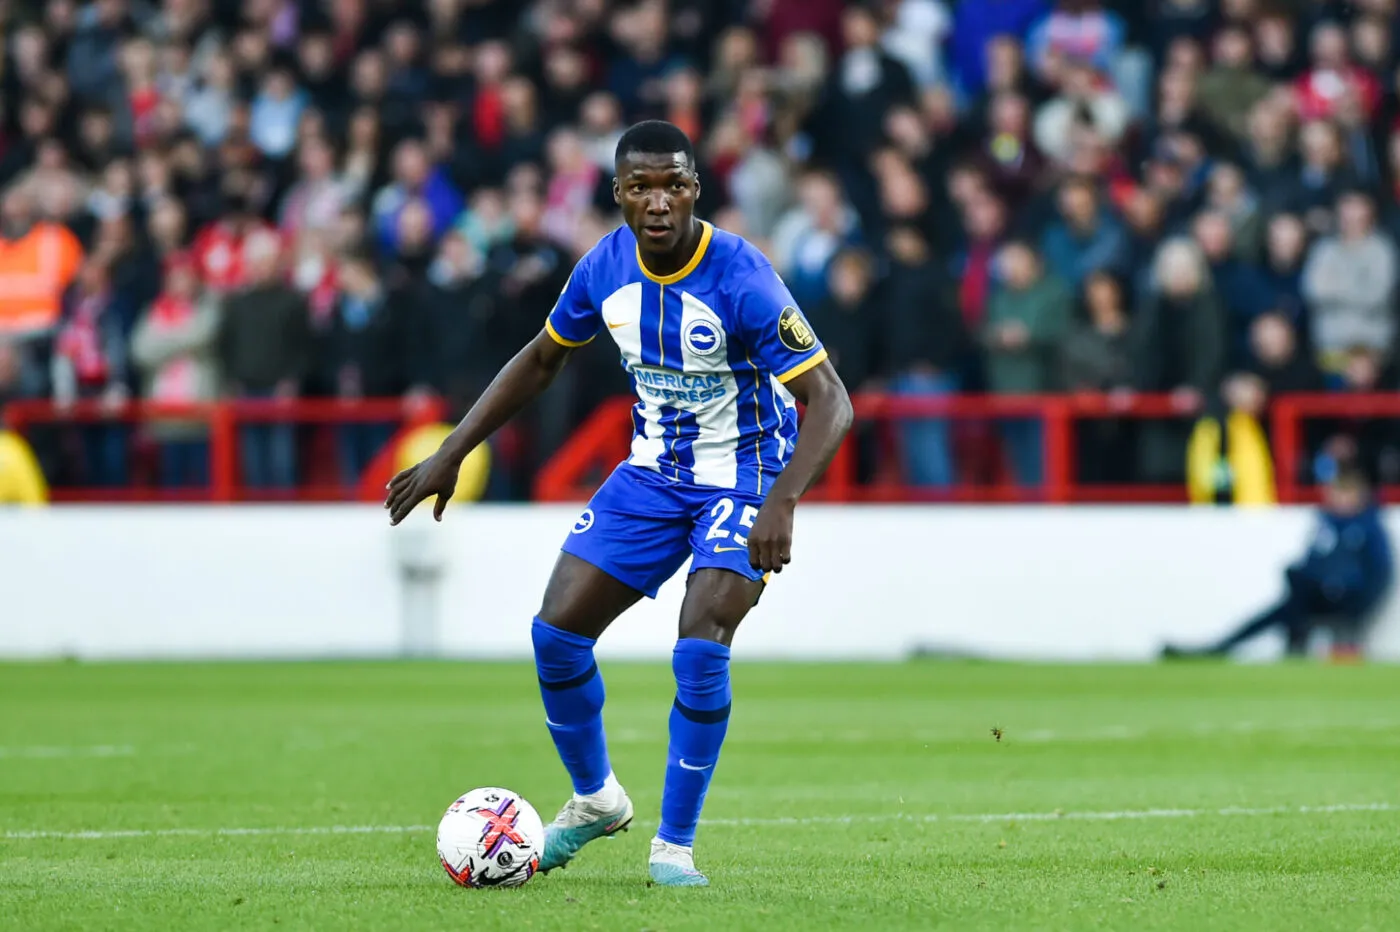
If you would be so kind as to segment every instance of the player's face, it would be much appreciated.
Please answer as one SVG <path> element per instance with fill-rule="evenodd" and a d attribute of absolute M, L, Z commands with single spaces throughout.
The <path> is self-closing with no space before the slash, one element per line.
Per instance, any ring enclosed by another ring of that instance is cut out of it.
<path fill-rule="evenodd" d="M 699 184 L 690 161 L 683 152 L 668 155 L 632 153 L 618 162 L 614 186 L 615 199 L 620 206 L 626 223 L 634 233 L 642 251 L 652 255 L 664 255 L 676 249 L 691 227 Z"/>

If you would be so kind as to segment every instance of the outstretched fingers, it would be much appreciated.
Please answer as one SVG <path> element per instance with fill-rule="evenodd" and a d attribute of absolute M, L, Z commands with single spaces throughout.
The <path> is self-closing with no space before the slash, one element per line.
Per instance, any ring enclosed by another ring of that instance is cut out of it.
<path fill-rule="evenodd" d="M 416 483 L 410 483 L 392 491 L 386 504 L 390 511 L 390 519 L 391 527 L 398 524 L 431 493 L 420 490 Z"/>

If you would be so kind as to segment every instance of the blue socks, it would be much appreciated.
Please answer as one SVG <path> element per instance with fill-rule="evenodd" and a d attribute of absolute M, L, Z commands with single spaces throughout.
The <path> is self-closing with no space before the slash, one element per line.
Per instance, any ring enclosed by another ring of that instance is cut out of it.
<path fill-rule="evenodd" d="M 730 648 L 702 639 L 679 639 L 672 654 L 677 693 L 669 721 L 670 735 L 660 827 L 656 837 L 673 844 L 692 847 L 700 814 L 727 729 L 732 695 L 729 674 Z M 600 792 L 611 771 L 602 722 L 604 686 L 593 656 L 594 640 L 558 629 L 536 618 L 532 627 L 532 639 L 548 728 L 578 795 Z"/>
<path fill-rule="evenodd" d="M 700 813 L 727 729 L 732 694 L 729 676 L 730 647 L 710 641 L 686 638 L 678 641 L 673 652 L 673 666 L 677 687 L 676 696 L 669 722 L 670 736 L 662 806 L 662 818 L 657 837 L 672 844 L 692 846 Z"/>
<path fill-rule="evenodd" d="M 605 696 L 603 682 L 594 659 L 594 640 L 549 625 L 536 617 L 533 622 L 532 634 L 537 670 L 549 729 L 560 757 L 570 775 L 576 793 L 586 795 L 600 791 L 611 770 L 601 716 Z"/>

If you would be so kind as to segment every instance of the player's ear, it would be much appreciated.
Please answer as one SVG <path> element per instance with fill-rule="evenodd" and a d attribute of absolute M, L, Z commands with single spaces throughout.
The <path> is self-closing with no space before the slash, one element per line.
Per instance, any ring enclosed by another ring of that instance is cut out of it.
<path fill-rule="evenodd" d="M 621 205 L 620 182 L 615 175 L 612 180 L 612 192 L 615 204 Z"/>

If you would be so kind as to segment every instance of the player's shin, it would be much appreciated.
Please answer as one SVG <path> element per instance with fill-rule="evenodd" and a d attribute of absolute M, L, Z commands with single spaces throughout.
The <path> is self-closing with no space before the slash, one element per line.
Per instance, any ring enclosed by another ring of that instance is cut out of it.
<path fill-rule="evenodd" d="M 549 729 L 560 757 L 570 775 L 576 794 L 585 795 L 600 792 L 611 771 L 601 715 L 604 702 L 604 684 L 594 659 L 594 640 L 562 630 L 536 618 L 531 629 L 537 669 Z"/>
<path fill-rule="evenodd" d="M 663 841 L 688 847 L 692 845 L 701 811 L 727 729 L 732 694 L 729 675 L 730 647 L 710 641 L 686 638 L 678 641 L 673 653 L 673 667 L 677 684 L 676 697 L 670 717 L 670 735 L 660 829 L 656 836 Z"/>

